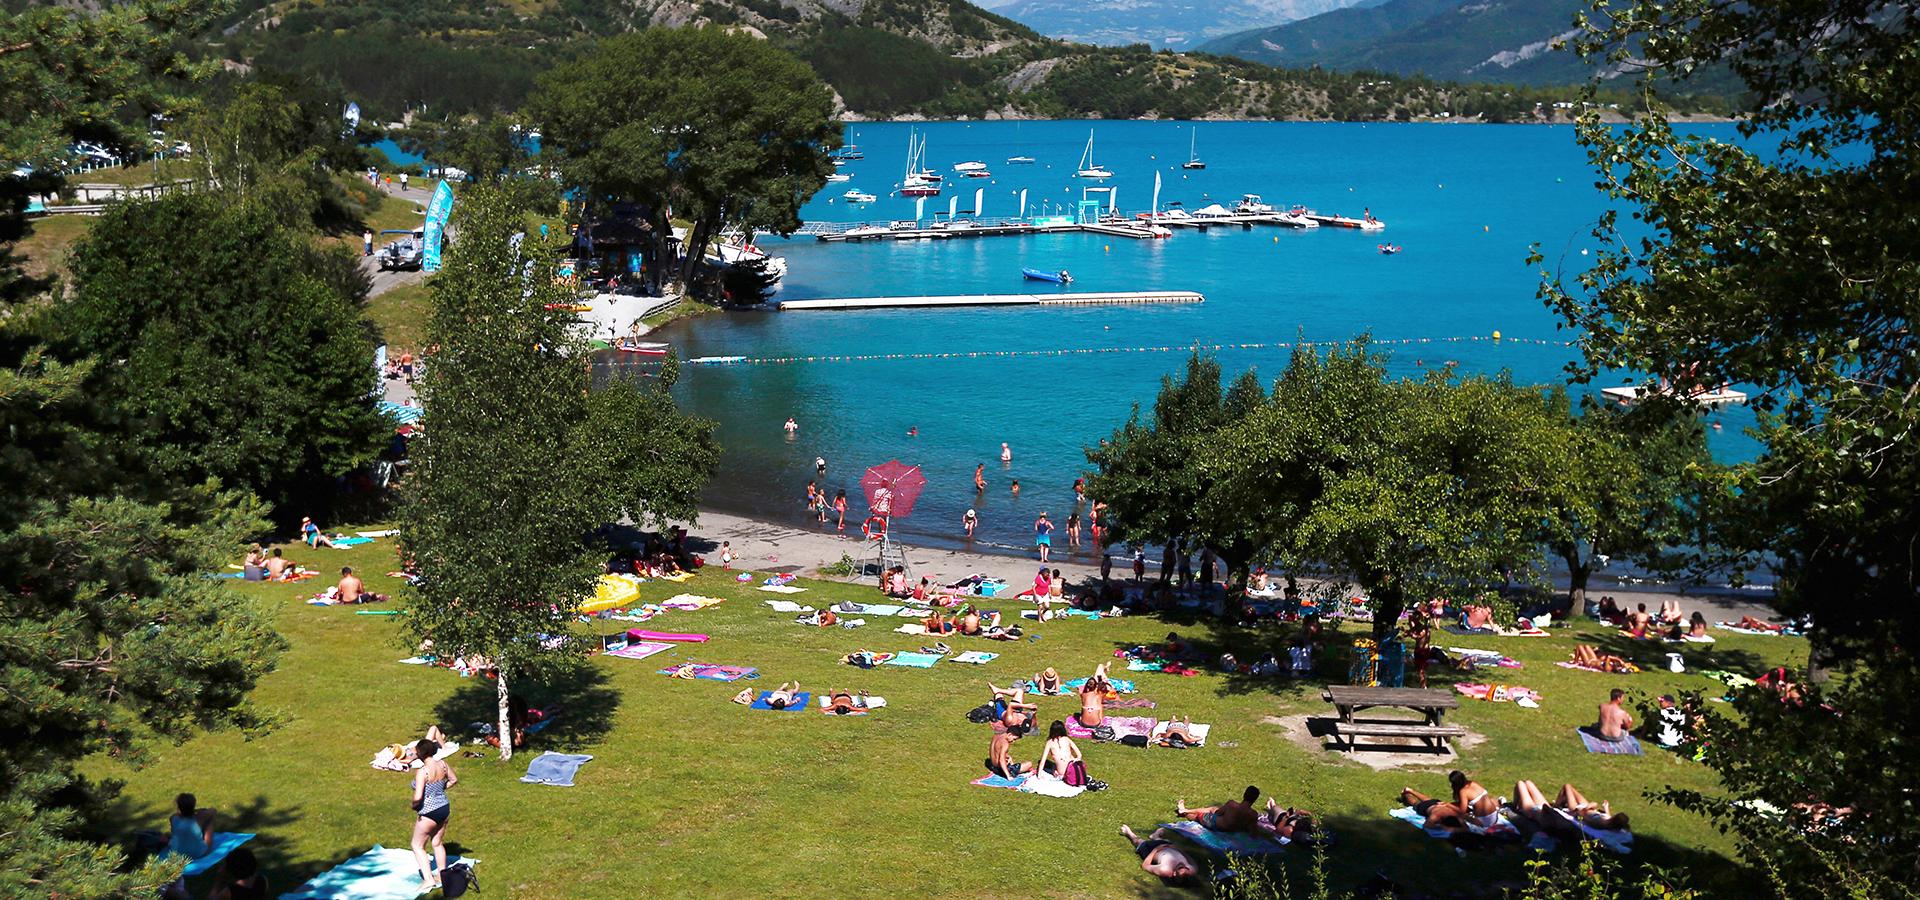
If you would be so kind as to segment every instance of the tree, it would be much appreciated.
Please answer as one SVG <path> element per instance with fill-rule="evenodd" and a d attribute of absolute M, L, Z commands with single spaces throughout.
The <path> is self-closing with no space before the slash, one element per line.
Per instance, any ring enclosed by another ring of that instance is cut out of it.
<path fill-rule="evenodd" d="M 483 119 L 471 117 L 433 122 L 416 121 L 403 134 L 403 146 L 433 163 L 457 168 L 465 172 L 469 180 L 496 186 L 509 193 L 514 204 L 531 209 L 550 211 L 559 204 L 559 191 L 551 178 L 527 177 L 536 166 L 544 170 L 525 137 L 525 129 L 518 121 L 504 116 L 493 116 Z"/>
<path fill-rule="evenodd" d="M 577 659 L 584 644 L 565 639 L 577 605 L 591 595 L 605 554 L 589 542 L 591 533 L 626 514 L 656 520 L 694 514 L 693 505 L 717 458 L 711 423 L 678 413 L 663 384 L 647 390 L 622 382 L 591 390 L 586 344 L 563 305 L 568 296 L 555 282 L 552 259 L 521 231 L 522 212 L 498 191 L 478 186 L 461 201 L 462 239 L 430 287 L 434 300 L 429 341 L 438 347 L 422 383 L 426 435 L 416 442 L 402 509 L 405 548 L 423 577 L 407 594 L 407 625 L 441 657 L 482 657 L 497 674 L 498 722 L 502 759 L 513 755 L 508 710 L 513 686 Z"/>
<path fill-rule="evenodd" d="M 530 104 L 530 117 L 541 127 L 543 153 L 552 153 L 565 183 L 595 199 L 612 198 L 645 204 L 655 248 L 652 276 L 658 281 L 672 216 L 692 222 L 675 280 L 689 283 L 713 237 L 729 228 L 790 234 L 800 226 L 799 210 L 834 170 L 826 154 L 839 146 L 841 130 L 833 115 L 832 94 L 805 64 L 747 34 L 710 27 L 693 29 L 654 29 L 611 37 L 584 56 L 547 72 Z"/>
<path fill-rule="evenodd" d="M 295 77 L 271 73 L 242 83 L 221 101 L 201 109 L 187 124 L 195 144 L 194 160 L 205 186 L 244 201 L 274 208 L 288 225 L 313 225 L 339 233 L 365 219 L 369 209 L 335 180 L 335 173 L 361 171 L 369 155 L 344 132 L 342 116 L 347 100 L 338 92 Z"/>
<path fill-rule="evenodd" d="M 1435 592 L 1505 584 L 1513 575 L 1530 576 L 1538 558 L 1537 530 L 1550 511 L 1543 485 L 1572 447 L 1540 391 L 1515 386 L 1503 378 L 1457 378 L 1450 372 L 1433 373 L 1421 380 L 1388 381 L 1383 364 L 1363 340 L 1322 354 L 1311 348 L 1297 349 L 1266 404 L 1221 435 L 1208 466 L 1220 478 L 1215 503 L 1238 514 L 1275 558 L 1292 570 L 1323 567 L 1353 577 L 1372 600 L 1376 636 L 1391 634 L 1407 601 Z"/>
<path fill-rule="evenodd" d="M 283 225 L 279 211 L 224 194 L 191 193 L 115 205 L 100 218 L 74 253 L 75 293 L 57 318 L 56 335 L 71 353 L 114 361 L 97 367 L 89 386 L 128 420 L 133 439 L 149 450 L 157 474 L 190 483 L 210 477 L 255 491 L 285 520 L 331 499 L 334 481 L 373 460 L 390 425 L 374 407 L 373 341 L 361 306 L 365 288 L 352 259 L 315 247 L 308 233 Z"/>
<path fill-rule="evenodd" d="M 1602 556 L 1620 559 L 1661 574 L 1676 574 L 1691 561 L 1703 558 L 1715 539 L 1704 525 L 1712 496 L 1704 488 L 1719 473 L 1707 450 L 1704 427 L 1697 416 L 1641 407 L 1630 411 L 1596 404 L 1567 420 L 1575 445 L 1565 467 L 1554 470 L 1542 487 L 1549 495 L 1552 514 L 1544 523 L 1543 543 L 1566 564 L 1569 575 L 1568 603 L 1575 612 L 1584 608 L 1586 587 Z M 1565 415 L 1566 397 L 1558 392 L 1552 402 L 1556 415 Z"/>
<path fill-rule="evenodd" d="M 1595 228 L 1605 247 L 1585 272 L 1543 272 L 1542 297 L 1577 333 L 1586 359 L 1572 374 L 1583 381 L 1617 369 L 1638 372 L 1684 387 L 1735 382 L 1753 386 L 1762 456 L 1731 471 L 1722 492 L 1741 498 L 1732 538 L 1774 557 L 1778 604 L 1788 615 L 1810 614 L 1822 653 L 1847 654 L 1855 641 L 1870 649 L 1889 633 L 1908 649 L 1920 644 L 1920 558 L 1912 550 L 1920 525 L 1920 424 L 1920 336 L 1913 327 L 1914 297 L 1920 290 L 1920 218 L 1913 215 L 1913 198 L 1920 195 L 1920 105 L 1912 38 L 1920 29 L 1920 7 L 1869 0 L 1743 4 L 1638 0 L 1615 6 L 1578 41 L 1583 51 L 1641 68 L 1645 94 L 1705 71 L 1733 71 L 1748 98 L 1734 111 L 1746 141 L 1738 145 L 1676 130 L 1656 111 L 1622 127 L 1604 124 L 1594 111 L 1581 118 L 1579 133 L 1599 176 L 1598 187 L 1646 224 L 1647 236 L 1627 235 L 1610 213 Z"/>

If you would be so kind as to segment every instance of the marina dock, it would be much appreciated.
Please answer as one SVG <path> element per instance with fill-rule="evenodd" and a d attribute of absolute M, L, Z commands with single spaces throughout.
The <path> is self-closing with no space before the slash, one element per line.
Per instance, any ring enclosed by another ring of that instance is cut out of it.
<path fill-rule="evenodd" d="M 1193 291 L 1149 291 L 1145 292 L 1080 292 L 1049 294 L 1004 294 L 838 298 L 783 301 L 776 305 L 780 311 L 818 311 L 903 308 L 948 308 L 994 306 L 1085 306 L 1186 303 L 1204 302 L 1203 294 Z"/>
<path fill-rule="evenodd" d="M 899 241 L 932 240 L 1082 232 L 1137 239 L 1164 237 L 1164 232 L 1158 234 L 1144 222 L 1116 219 L 1080 223 L 1066 216 L 1027 218 L 960 219 L 922 224 L 916 221 L 849 223 L 812 222 L 802 227 L 795 235 L 811 235 L 824 242 Z"/>

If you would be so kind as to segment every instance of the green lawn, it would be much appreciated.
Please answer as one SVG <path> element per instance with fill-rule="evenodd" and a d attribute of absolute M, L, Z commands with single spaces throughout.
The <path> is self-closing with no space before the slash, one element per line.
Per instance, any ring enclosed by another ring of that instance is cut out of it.
<path fill-rule="evenodd" d="M 367 316 L 373 321 L 383 340 L 397 354 L 400 349 L 419 350 L 424 344 L 427 323 L 430 316 L 430 295 L 425 280 L 400 285 L 370 298 L 366 306 Z"/>
<path fill-rule="evenodd" d="M 66 271 L 67 255 L 75 243 L 86 234 L 94 219 L 90 216 L 64 215 L 39 216 L 30 222 L 31 232 L 11 248 L 13 253 L 22 258 L 23 269 L 29 277 L 41 277 L 51 274 L 62 274 Z"/>
<path fill-rule="evenodd" d="M 714 570 L 685 585 L 652 581 L 641 596 L 653 602 L 686 591 L 728 598 L 716 608 L 663 614 L 644 627 L 711 633 L 713 641 L 639 661 L 597 657 L 579 683 L 532 691 L 536 708 L 564 700 L 557 722 L 534 747 L 593 753 L 573 789 L 520 784 L 529 759 L 457 758 L 450 840 L 475 858 L 489 897 L 774 896 L 1110 896 L 1158 892 L 1114 830 L 1123 822 L 1142 830 L 1169 819 L 1174 801 L 1218 803 L 1252 782 L 1283 802 L 1318 811 L 1340 840 L 1330 855 L 1336 887 L 1352 886 L 1378 870 L 1406 882 L 1456 888 L 1518 879 L 1527 855 L 1517 850 L 1462 855 L 1385 816 L 1403 784 L 1440 794 L 1448 765 L 1382 772 L 1288 740 L 1268 717 L 1325 709 L 1318 686 L 1206 675 L 1188 678 L 1132 672 L 1159 715 L 1188 715 L 1214 726 L 1209 747 L 1187 751 L 1082 743 L 1092 773 L 1113 788 L 1066 801 L 975 787 L 990 734 L 962 716 L 986 697 L 985 681 L 1005 684 L 1049 664 L 1076 678 L 1121 646 L 1161 639 L 1171 627 L 1194 639 L 1243 649 L 1280 636 L 1149 619 L 1054 622 L 1036 628 L 1040 641 L 977 644 L 1004 655 L 988 665 L 858 670 L 837 663 L 848 650 L 914 650 L 923 639 L 889 632 L 899 620 L 873 620 L 858 630 L 801 628 L 761 603 L 771 597 Z M 492 684 L 441 669 L 406 665 L 395 619 L 302 604 L 343 565 L 353 565 L 376 591 L 397 591 L 392 541 L 350 550 L 288 550 L 329 577 L 297 585 L 231 584 L 274 612 L 292 647 L 257 698 L 286 717 L 277 731 L 252 741 L 224 732 L 160 751 L 142 771 L 98 760 L 91 773 L 128 780 L 118 813 L 126 830 L 161 826 L 171 796 L 187 789 L 261 836 L 254 842 L 278 892 L 376 843 L 404 847 L 409 835 L 408 778 L 366 766 L 380 745 L 415 737 L 430 722 L 456 731 L 491 715 Z M 1643 800 L 1641 791 L 1670 785 L 1713 789 L 1709 771 L 1656 749 L 1641 758 L 1587 755 L 1572 732 L 1615 684 L 1643 693 L 1714 687 L 1706 677 L 1658 672 L 1616 677 L 1559 669 L 1573 636 L 1538 639 L 1454 638 L 1446 643 L 1500 649 L 1526 664 L 1488 677 L 1541 690 L 1544 709 L 1468 702 L 1453 719 L 1486 736 L 1457 763 L 1503 796 L 1516 778 L 1573 783 L 1635 817 L 1640 846 L 1634 861 L 1691 868 L 1702 881 L 1728 878 L 1727 841 L 1701 821 Z M 888 696 L 892 706 L 862 719 L 751 711 L 727 701 L 743 685 L 765 690 L 795 677 L 814 690 L 842 687 Z M 1806 654 L 1800 639 L 1722 635 L 1711 662 L 1748 672 Z M 654 670 L 684 659 L 757 666 L 762 678 L 737 684 L 667 679 Z M 803 582 L 809 591 L 789 598 L 818 605 L 844 598 L 875 600 L 869 586 Z M 1070 712 L 1071 698 L 1041 698 L 1043 723 Z M 1649 662 L 1668 649 L 1655 643 L 1632 649 Z M 1685 645 L 1695 668 L 1710 668 L 1709 654 Z M 1015 746 L 1029 760 L 1040 752 L 1037 736 Z M 1625 648 L 1617 634 L 1593 632 L 1587 639 Z M 625 626 L 603 620 L 582 628 L 604 633 Z"/>
<path fill-rule="evenodd" d="M 199 169 L 193 161 L 182 159 L 161 159 L 156 163 L 151 160 L 119 167 L 96 169 L 67 175 L 67 181 L 72 184 L 106 184 L 138 186 L 187 178 L 196 178 L 199 174 Z"/>

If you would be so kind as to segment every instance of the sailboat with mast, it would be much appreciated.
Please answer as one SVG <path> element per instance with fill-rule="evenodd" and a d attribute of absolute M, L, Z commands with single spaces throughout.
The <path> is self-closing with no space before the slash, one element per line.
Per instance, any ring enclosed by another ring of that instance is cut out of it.
<path fill-rule="evenodd" d="M 940 179 L 937 175 L 930 177 L 924 166 L 925 138 L 910 131 L 909 144 L 909 151 L 905 173 L 898 194 L 907 197 L 925 197 L 938 196 L 941 192 Z"/>
<path fill-rule="evenodd" d="M 1112 178 L 1114 173 L 1107 169 L 1094 163 L 1092 159 L 1092 152 L 1094 137 L 1094 132 L 1090 128 L 1089 139 L 1075 175 L 1081 178 L 1098 179 Z"/>
<path fill-rule="evenodd" d="M 1189 160 L 1182 164 L 1182 169 L 1193 170 L 1203 170 L 1207 167 L 1205 162 L 1199 159 L 1197 155 L 1197 126 L 1191 129 Z"/>

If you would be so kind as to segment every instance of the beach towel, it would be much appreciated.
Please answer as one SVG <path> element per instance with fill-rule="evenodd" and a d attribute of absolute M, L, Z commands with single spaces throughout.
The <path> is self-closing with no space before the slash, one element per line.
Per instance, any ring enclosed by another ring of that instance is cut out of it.
<path fill-rule="evenodd" d="M 682 593 L 661 602 L 661 607 L 665 609 L 680 610 L 698 610 L 724 602 L 724 598 L 718 598 Z"/>
<path fill-rule="evenodd" d="M 967 651 L 954 657 L 951 661 L 959 663 L 984 664 L 998 658 L 999 654 L 991 652 L 977 651 Z"/>
<path fill-rule="evenodd" d="M 370 616 L 398 616 L 404 613 L 400 610 L 361 610 L 355 612 L 355 615 Z"/>
<path fill-rule="evenodd" d="M 1210 730 L 1210 724 L 1193 723 L 1188 729 L 1194 739 L 1190 746 L 1204 746 Z M 1150 741 L 1157 744 L 1172 722 L 1161 722 L 1150 734 Z"/>
<path fill-rule="evenodd" d="M 1488 636 L 1494 636 L 1498 634 L 1497 630 L 1493 628 L 1468 628 L 1457 623 L 1449 623 L 1441 626 L 1443 630 L 1449 633 L 1459 635 Z"/>
<path fill-rule="evenodd" d="M 1565 810 L 1553 807 L 1553 811 L 1566 820 L 1576 825 L 1587 838 L 1599 843 L 1607 849 L 1617 854 L 1626 855 L 1631 854 L 1634 837 L 1631 831 L 1615 829 L 1597 829 L 1577 819 Z"/>
<path fill-rule="evenodd" d="M 1457 683 L 1453 686 L 1461 694 L 1478 700 L 1498 702 L 1518 701 L 1522 699 L 1529 700 L 1537 704 L 1542 697 L 1537 692 L 1525 687 L 1509 685 L 1494 685 L 1470 683 Z"/>
<path fill-rule="evenodd" d="M 1779 631 L 1747 628 L 1740 627 L 1737 623 L 1722 621 L 1714 623 L 1716 628 L 1742 634 L 1765 636 L 1799 636 L 1797 631 L 1784 627 Z"/>
<path fill-rule="evenodd" d="M 330 538 L 335 549 L 343 549 L 355 546 L 373 543 L 373 538 L 337 536 Z"/>
<path fill-rule="evenodd" d="M 798 588 L 783 584 L 760 585 L 757 589 L 761 591 L 783 594 L 797 594 L 805 591 L 805 588 Z"/>
<path fill-rule="evenodd" d="M 1507 668 L 1521 668 L 1523 664 L 1497 651 L 1455 647 L 1446 647 L 1448 652 L 1476 666 L 1495 666 Z"/>
<path fill-rule="evenodd" d="M 1155 672 L 1163 670 L 1164 662 L 1156 660 L 1152 661 L 1136 659 L 1129 659 L 1127 668 L 1131 671 Z"/>
<path fill-rule="evenodd" d="M 673 668 L 658 670 L 658 674 L 691 679 L 718 680 L 728 682 L 759 677 L 756 668 L 692 663 L 687 663 Z"/>
<path fill-rule="evenodd" d="M 1629 663 L 1627 672 L 1611 672 L 1607 670 L 1578 665 L 1570 661 L 1562 661 L 1555 664 L 1559 667 L 1568 669 L 1608 674 L 1631 674 L 1638 673 L 1641 669 Z"/>
<path fill-rule="evenodd" d="M 1233 853 L 1244 855 L 1258 855 L 1282 852 L 1290 839 L 1263 832 L 1221 832 L 1212 830 L 1197 822 L 1183 819 L 1177 822 L 1163 824 L 1158 827 L 1180 834 L 1196 845 L 1222 854 Z"/>
<path fill-rule="evenodd" d="M 703 643 L 709 640 L 709 636 L 705 634 L 675 633 L 658 632 L 649 630 L 635 629 L 629 629 L 626 634 L 630 641 L 656 641 L 690 643 Z"/>
<path fill-rule="evenodd" d="M 1018 789 L 1022 792 L 1057 798 L 1071 798 L 1085 792 L 1085 786 L 1070 786 L 1060 779 L 1042 771 L 1027 777 Z"/>
<path fill-rule="evenodd" d="M 1151 716 L 1143 717 L 1110 716 L 1105 718 L 1102 724 L 1112 729 L 1116 740 L 1131 735 L 1147 737 L 1153 734 L 1158 723 L 1157 719 Z M 1077 738 L 1091 738 L 1093 729 L 1081 725 L 1077 713 L 1064 720 L 1070 735 Z"/>
<path fill-rule="evenodd" d="M 558 786 L 574 786 L 574 778 L 581 765 L 593 759 L 592 755 L 578 754 L 567 754 L 547 751 L 530 763 L 527 774 L 520 779 L 522 782 Z"/>
<path fill-rule="evenodd" d="M 357 537 L 372 539 L 395 536 L 401 533 L 398 529 L 385 529 L 383 530 L 359 531 L 355 533 Z"/>
<path fill-rule="evenodd" d="M 638 660 L 672 648 L 673 644 L 663 642 L 643 641 L 632 641 L 614 650 L 608 651 L 605 655 L 626 659 Z"/>
<path fill-rule="evenodd" d="M 184 874 L 188 876 L 196 876 L 211 870 L 218 865 L 236 848 L 246 843 L 256 836 L 251 833 L 237 833 L 215 832 L 210 846 L 207 852 L 201 856 L 192 859 L 186 864 Z M 169 851 L 162 855 L 171 856 L 179 855 Z"/>
<path fill-rule="evenodd" d="M 429 656 L 416 656 L 398 661 L 402 664 L 415 665 L 430 665 L 436 662 L 436 658 Z"/>
<path fill-rule="evenodd" d="M 781 600 L 769 600 L 764 602 L 776 612 L 787 613 L 810 612 L 814 611 L 812 607 L 802 605 L 793 601 Z"/>
<path fill-rule="evenodd" d="M 1716 643 L 1716 639 L 1710 635 L 1694 635 L 1688 634 L 1678 638 L 1662 638 L 1665 643 Z"/>
<path fill-rule="evenodd" d="M 427 893 L 411 850 L 403 848 L 387 849 L 377 843 L 366 852 L 316 876 L 295 890 L 280 895 L 280 900 L 412 900 Z M 449 854 L 448 865 L 463 861 L 471 864 L 479 861 Z"/>
<path fill-rule="evenodd" d="M 1604 740 L 1583 729 L 1575 730 L 1588 752 L 1601 754 L 1642 756 L 1643 751 L 1636 738 L 1632 734 L 1625 735 L 1625 740 L 1617 742 Z"/>
<path fill-rule="evenodd" d="M 811 696 L 810 692 L 800 692 L 795 694 L 792 703 L 788 706 L 777 710 L 768 704 L 768 699 L 772 696 L 772 691 L 762 691 L 749 707 L 750 709 L 771 711 L 790 712 L 796 712 L 806 708 Z"/>
<path fill-rule="evenodd" d="M 673 575 L 669 575 L 655 576 L 660 580 L 664 580 L 678 583 L 682 583 L 689 580 L 693 577 L 693 573 L 689 572 L 681 572 Z"/>
<path fill-rule="evenodd" d="M 1109 710 L 1118 709 L 1151 709 L 1157 707 L 1155 701 L 1143 698 L 1124 698 L 1113 700 L 1109 700 L 1104 703 L 1104 707 Z"/>
<path fill-rule="evenodd" d="M 923 635 L 928 633 L 927 629 L 923 624 L 915 623 L 908 623 L 894 629 L 895 632 L 910 635 Z"/>
<path fill-rule="evenodd" d="M 1390 816 L 1411 825 L 1431 837 L 1444 840 L 1451 840 L 1454 835 L 1444 829 L 1429 829 L 1425 827 L 1425 817 L 1410 807 L 1404 806 L 1388 811 Z M 1471 833 L 1485 837 L 1496 838 L 1505 838 L 1517 840 L 1519 836 L 1517 829 L 1503 817 L 1496 825 L 1485 828 L 1469 823 L 1468 828 Z"/>
<path fill-rule="evenodd" d="M 879 696 L 853 697 L 854 711 L 847 713 L 837 713 L 830 710 L 831 698 L 824 696 L 819 699 L 819 705 L 824 714 L 832 716 L 862 716 L 874 709 L 884 708 L 887 704 L 886 699 Z"/>
<path fill-rule="evenodd" d="M 922 668 L 931 668 L 944 657 L 935 654 L 912 652 L 901 652 L 896 654 L 890 659 L 885 660 L 884 664 Z"/>
<path fill-rule="evenodd" d="M 409 771 L 419 764 L 402 763 L 394 752 L 394 746 L 387 746 L 378 751 L 370 762 L 370 767 L 381 770 L 402 772 Z M 460 743 L 449 742 L 441 745 L 434 758 L 444 760 L 452 756 L 460 750 Z"/>
<path fill-rule="evenodd" d="M 971 785 L 1012 790 L 1018 790 L 1027 780 L 1027 776 L 1022 776 L 1015 778 L 1005 778 L 991 774 L 985 777 L 970 782 Z"/>
<path fill-rule="evenodd" d="M 1136 692 L 1136 687 L 1133 681 L 1126 679 L 1109 679 L 1109 684 L 1114 691 L 1121 694 L 1130 694 Z M 1078 691 L 1090 679 L 1083 677 L 1062 683 L 1064 687 L 1071 691 Z"/>

